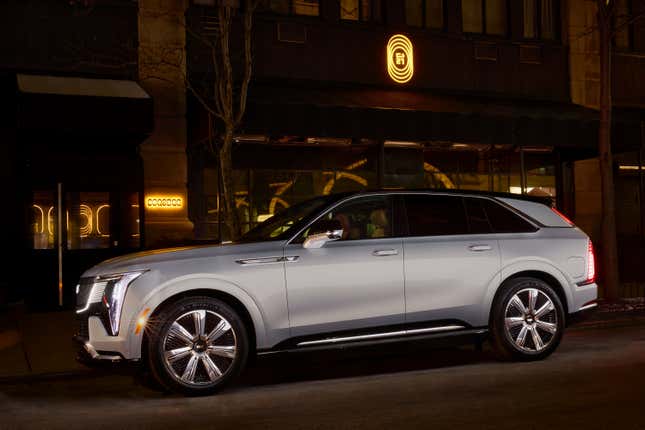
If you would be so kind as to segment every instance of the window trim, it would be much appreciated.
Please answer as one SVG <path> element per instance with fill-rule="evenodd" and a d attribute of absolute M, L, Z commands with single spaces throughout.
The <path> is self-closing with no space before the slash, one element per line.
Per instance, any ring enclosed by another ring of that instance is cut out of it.
<path fill-rule="evenodd" d="M 461 29 L 462 34 L 473 37 L 497 39 L 508 39 L 510 35 L 511 25 L 511 17 L 510 4 L 509 0 L 503 0 L 505 5 L 505 18 L 504 16 L 505 28 L 503 34 L 498 34 L 488 33 L 486 22 L 486 4 L 487 0 L 479 0 L 481 3 L 481 14 L 482 32 L 475 32 L 465 31 L 463 25 L 463 2 L 460 1 Z"/>

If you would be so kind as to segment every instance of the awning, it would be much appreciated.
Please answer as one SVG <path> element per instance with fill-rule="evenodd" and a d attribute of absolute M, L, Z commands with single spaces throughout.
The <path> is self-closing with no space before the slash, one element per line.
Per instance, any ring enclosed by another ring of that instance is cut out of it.
<path fill-rule="evenodd" d="M 444 140 L 525 146 L 553 146 L 569 152 L 579 152 L 581 156 L 591 156 L 597 146 L 598 112 L 574 104 L 528 100 L 524 99 L 513 100 L 417 91 L 392 90 L 369 88 L 309 88 L 256 84 L 250 90 L 245 131 L 253 133 L 266 133 L 421 141 Z M 624 121 L 616 114 L 614 129 L 615 141 L 618 146 L 633 141 L 639 133 L 638 122 Z"/>
<path fill-rule="evenodd" d="M 153 100 L 135 81 L 18 74 L 17 79 L 18 101 L 18 126 L 22 129 L 68 131 L 75 133 L 98 132 L 113 135 L 135 134 L 144 135 L 151 133 L 154 125 Z"/>

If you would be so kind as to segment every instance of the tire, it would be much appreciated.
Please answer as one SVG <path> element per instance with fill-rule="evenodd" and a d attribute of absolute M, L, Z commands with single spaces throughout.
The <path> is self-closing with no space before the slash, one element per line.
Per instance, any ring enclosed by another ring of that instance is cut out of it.
<path fill-rule="evenodd" d="M 491 311 L 490 322 L 491 334 L 493 347 L 499 358 L 509 360 L 530 361 L 543 359 L 552 353 L 557 347 L 561 341 L 565 325 L 565 314 L 563 306 L 558 296 L 552 288 L 542 280 L 526 277 L 511 279 L 503 285 L 495 300 Z M 534 296 L 535 300 L 532 307 L 530 301 Z"/>
<path fill-rule="evenodd" d="M 155 379 L 164 387 L 171 391 L 189 396 L 208 395 L 217 392 L 236 378 L 245 366 L 249 352 L 249 337 L 242 319 L 228 304 L 212 297 L 198 296 L 185 298 L 165 307 L 151 319 L 148 331 L 148 366 Z"/>

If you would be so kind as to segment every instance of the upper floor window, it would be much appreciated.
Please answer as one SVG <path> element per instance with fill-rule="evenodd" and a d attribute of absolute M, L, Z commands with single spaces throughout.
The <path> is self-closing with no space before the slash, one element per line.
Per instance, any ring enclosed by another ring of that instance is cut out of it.
<path fill-rule="evenodd" d="M 382 21 L 382 0 L 340 0 L 340 16 L 341 20 L 356 21 L 371 21 L 378 22 Z"/>
<path fill-rule="evenodd" d="M 466 33 L 476 33 L 503 36 L 507 34 L 507 22 L 508 18 L 507 9 L 507 0 L 461 0 L 462 12 L 462 30 Z"/>
<path fill-rule="evenodd" d="M 406 0 L 405 2 L 406 22 L 408 25 L 436 29 L 443 29 L 444 25 L 444 0 Z"/>
<path fill-rule="evenodd" d="M 614 20 L 614 26 L 615 30 L 614 43 L 615 47 L 624 50 L 629 50 L 631 47 L 631 28 L 630 21 L 634 19 L 631 14 L 631 6 L 628 0 L 617 0 L 615 5 Z"/>
<path fill-rule="evenodd" d="M 523 37 L 529 39 L 534 39 L 553 40 L 557 38 L 557 0 L 523 0 Z"/>
<path fill-rule="evenodd" d="M 259 10 L 266 10 L 285 15 L 296 15 L 319 16 L 320 12 L 320 0 L 260 0 Z"/>

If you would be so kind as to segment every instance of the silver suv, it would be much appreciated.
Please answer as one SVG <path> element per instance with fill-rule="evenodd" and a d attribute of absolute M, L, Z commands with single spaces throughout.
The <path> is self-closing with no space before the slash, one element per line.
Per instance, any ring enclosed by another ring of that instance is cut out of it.
<path fill-rule="evenodd" d="M 543 201 L 522 196 L 435 191 L 383 191 L 324 196 L 297 204 L 261 223 L 234 243 L 149 251 L 108 260 L 86 271 L 77 288 L 77 311 L 81 328 L 77 339 L 93 359 L 143 360 L 157 380 L 169 389 L 191 395 L 213 393 L 240 374 L 249 355 L 459 335 L 488 335 L 500 357 L 530 361 L 547 357 L 559 345 L 568 316 L 594 306 L 597 296 L 593 248 L 587 235 Z"/>

